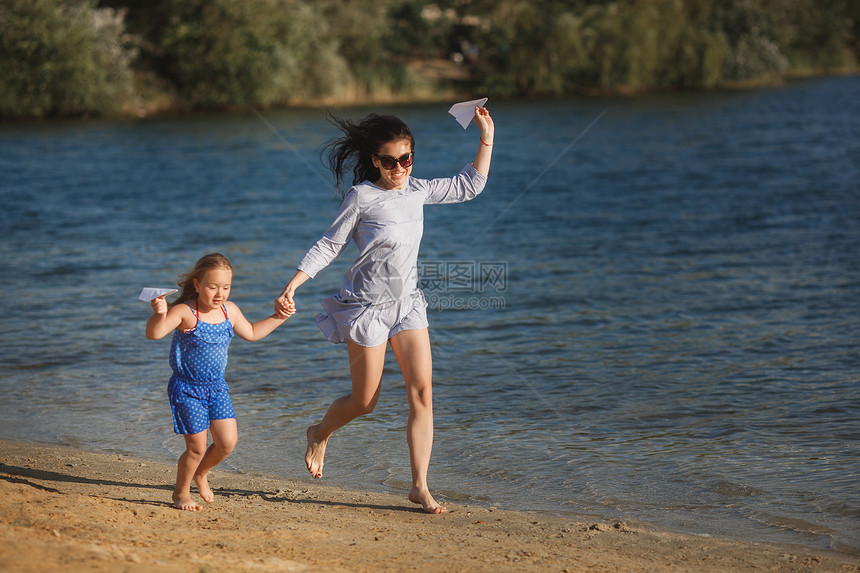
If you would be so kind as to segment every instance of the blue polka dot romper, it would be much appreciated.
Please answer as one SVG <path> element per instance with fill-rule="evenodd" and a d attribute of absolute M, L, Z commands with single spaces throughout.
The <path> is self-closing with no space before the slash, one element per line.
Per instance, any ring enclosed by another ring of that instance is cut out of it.
<path fill-rule="evenodd" d="M 168 385 L 168 394 L 174 418 L 174 429 L 177 434 L 194 434 L 207 430 L 212 420 L 236 418 L 228 391 L 228 386 L 224 377 L 228 358 L 228 349 L 233 333 L 233 326 L 227 315 L 226 309 L 221 306 L 226 320 L 216 325 L 199 320 L 199 310 L 192 309 L 198 324 L 186 331 L 176 330 L 173 335 L 170 352 L 170 363 L 173 373 Z"/>

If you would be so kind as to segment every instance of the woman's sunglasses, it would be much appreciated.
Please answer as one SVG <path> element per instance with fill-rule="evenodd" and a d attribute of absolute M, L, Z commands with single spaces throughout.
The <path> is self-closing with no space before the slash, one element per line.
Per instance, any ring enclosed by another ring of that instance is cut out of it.
<path fill-rule="evenodd" d="M 414 157 L 414 152 L 410 152 L 397 158 L 388 155 L 376 156 L 382 167 L 387 170 L 395 169 L 395 165 L 399 163 L 401 167 L 406 168 L 410 167 L 412 165 Z"/>

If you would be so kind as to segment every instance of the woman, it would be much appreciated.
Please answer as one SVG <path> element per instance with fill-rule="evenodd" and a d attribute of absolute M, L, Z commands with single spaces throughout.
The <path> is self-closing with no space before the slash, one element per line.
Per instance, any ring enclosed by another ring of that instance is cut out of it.
<path fill-rule="evenodd" d="M 436 502 L 428 489 L 427 476 L 433 440 L 432 363 L 425 298 L 417 284 L 417 258 L 423 230 L 423 205 L 470 201 L 483 190 L 490 166 L 494 133 L 494 122 L 485 108 L 476 108 L 473 122 L 480 128 L 481 138 L 474 160 L 453 177 L 429 180 L 411 178 L 414 155 L 414 139 L 407 125 L 396 117 L 372 114 L 357 123 L 333 118 L 333 122 L 344 134 L 327 145 L 330 168 L 341 191 L 346 169 L 353 170 L 353 186 L 346 192 L 334 222 L 319 241 L 308 251 L 276 303 L 284 314 L 295 307 L 294 296 L 297 289 L 333 261 L 352 240 L 360 251 L 344 278 L 340 293 L 321 302 L 326 314 L 317 315 L 317 323 L 331 342 L 347 344 L 353 392 L 334 401 L 320 422 L 307 428 L 308 443 L 305 460 L 312 477 L 321 478 L 326 445 L 333 432 L 358 416 L 372 412 L 379 396 L 386 348 L 390 342 L 404 377 L 410 407 L 407 430 L 413 484 L 408 498 L 429 513 L 443 513 L 447 509 Z"/>

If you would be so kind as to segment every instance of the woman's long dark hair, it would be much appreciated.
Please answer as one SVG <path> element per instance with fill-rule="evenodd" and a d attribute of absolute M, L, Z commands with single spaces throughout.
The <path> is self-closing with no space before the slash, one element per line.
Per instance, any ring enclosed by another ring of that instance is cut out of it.
<path fill-rule="evenodd" d="M 336 180 L 335 192 L 342 198 L 346 192 L 344 188 L 345 172 L 349 170 L 353 172 L 352 186 L 364 180 L 377 181 L 380 176 L 379 170 L 373 165 L 372 158 L 385 143 L 406 139 L 410 141 L 411 148 L 414 152 L 414 137 L 406 124 L 397 117 L 389 115 L 370 114 L 357 123 L 336 117 L 329 113 L 329 121 L 343 132 L 343 136 L 331 140 L 324 146 L 322 154 L 327 156 L 328 166 Z"/>

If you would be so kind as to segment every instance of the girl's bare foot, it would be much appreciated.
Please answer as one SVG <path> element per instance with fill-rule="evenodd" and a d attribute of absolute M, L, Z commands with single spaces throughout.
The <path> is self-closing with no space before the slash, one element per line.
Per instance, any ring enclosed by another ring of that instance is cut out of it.
<path fill-rule="evenodd" d="M 196 511 L 204 509 L 203 507 L 197 504 L 191 499 L 190 492 L 178 493 L 180 492 L 174 492 L 172 497 L 174 505 L 177 509 L 191 511 Z"/>
<path fill-rule="evenodd" d="M 202 499 L 207 503 L 212 503 L 214 500 L 214 493 L 209 484 L 207 475 L 195 475 L 194 480 L 197 486 L 198 492 Z"/>
<path fill-rule="evenodd" d="M 437 503 L 428 490 L 420 490 L 416 487 L 413 487 L 408 497 L 411 502 L 421 505 L 426 513 L 434 514 L 438 514 L 447 512 L 447 508 Z"/>
<path fill-rule="evenodd" d="M 315 437 L 315 431 L 319 425 L 313 425 L 307 428 L 307 436 L 308 444 L 305 459 L 308 470 L 313 478 L 321 478 L 324 461 L 325 452 L 327 440 L 317 440 Z"/>

